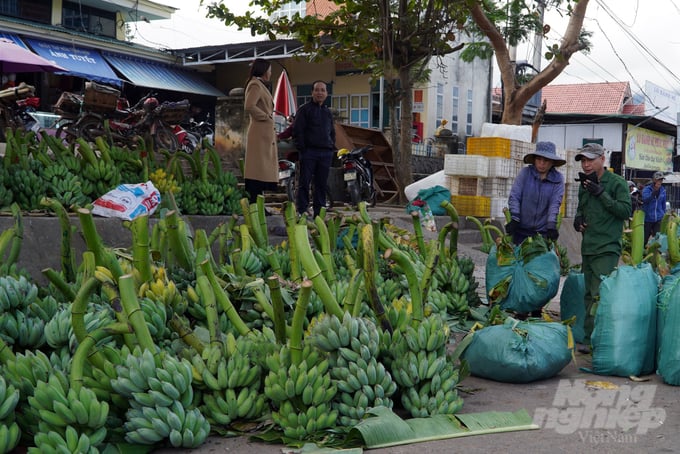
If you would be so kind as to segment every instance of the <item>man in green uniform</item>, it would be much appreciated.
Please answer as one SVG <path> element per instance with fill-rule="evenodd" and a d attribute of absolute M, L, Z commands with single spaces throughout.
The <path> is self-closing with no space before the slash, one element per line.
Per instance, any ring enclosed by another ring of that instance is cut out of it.
<path fill-rule="evenodd" d="M 624 221 L 631 215 L 631 200 L 626 181 L 620 176 L 608 171 L 605 166 L 605 150 L 600 144 L 589 143 L 579 150 L 574 160 L 581 162 L 582 170 L 578 198 L 578 204 L 574 221 L 575 230 L 582 233 L 581 251 L 585 288 L 584 302 L 586 311 L 584 326 L 585 335 L 584 344 L 577 345 L 578 352 L 590 353 L 590 339 L 594 323 L 594 303 L 598 300 L 601 276 L 607 276 L 617 267 L 622 249 L 622 237 Z"/>

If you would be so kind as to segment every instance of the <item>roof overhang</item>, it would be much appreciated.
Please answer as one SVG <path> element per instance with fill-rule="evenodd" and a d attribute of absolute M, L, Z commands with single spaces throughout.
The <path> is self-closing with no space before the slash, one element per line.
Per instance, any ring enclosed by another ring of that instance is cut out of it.
<path fill-rule="evenodd" d="M 545 113 L 543 121 L 544 124 L 575 124 L 596 123 L 600 124 L 605 123 L 620 123 L 632 126 L 638 126 L 673 136 L 677 136 L 677 126 L 658 119 L 653 116 L 639 115 L 625 115 L 621 114 L 605 115 L 579 114 L 569 113 L 570 114 L 556 113 Z"/>

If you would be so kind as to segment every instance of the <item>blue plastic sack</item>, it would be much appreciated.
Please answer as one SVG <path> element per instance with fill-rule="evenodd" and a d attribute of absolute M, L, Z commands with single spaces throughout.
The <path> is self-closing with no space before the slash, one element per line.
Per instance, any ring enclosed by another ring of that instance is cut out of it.
<path fill-rule="evenodd" d="M 664 277 L 661 290 L 658 296 L 657 305 L 657 372 L 662 378 L 665 383 L 676 386 L 680 384 L 680 272 L 676 271 L 672 274 Z"/>
<path fill-rule="evenodd" d="M 573 347 L 569 341 L 569 328 L 561 323 L 537 321 L 521 321 L 508 317 L 504 324 L 486 327 L 474 332 L 472 342 L 463 352 L 462 356 L 469 364 L 471 373 L 476 376 L 507 383 L 527 383 L 555 376 L 571 361 Z"/>
<path fill-rule="evenodd" d="M 563 284 L 560 296 L 560 314 L 562 322 L 575 316 L 575 321 L 571 326 L 573 336 L 575 342 L 582 343 L 585 337 L 584 322 L 586 313 L 584 302 L 585 291 L 584 274 L 579 272 L 570 271 Z"/>
<path fill-rule="evenodd" d="M 591 337 L 592 349 L 592 371 L 598 374 L 621 376 L 635 376 L 652 372 L 655 363 L 656 319 L 656 305 L 659 282 L 659 278 L 649 263 L 643 263 L 637 266 L 621 265 L 601 281 L 600 288 L 600 299 L 596 310 L 594 328 Z"/>
<path fill-rule="evenodd" d="M 486 263 L 486 277 L 485 281 L 487 294 L 500 282 L 506 278 L 510 279 L 509 289 L 506 297 L 497 302 L 502 309 L 522 313 L 528 313 L 540 309 L 556 295 L 559 289 L 560 275 L 560 263 L 557 254 L 552 250 L 532 259 L 529 263 L 524 263 L 520 256 L 520 246 L 515 246 L 514 251 L 515 259 L 508 265 L 498 265 L 495 245 L 489 252 Z"/>

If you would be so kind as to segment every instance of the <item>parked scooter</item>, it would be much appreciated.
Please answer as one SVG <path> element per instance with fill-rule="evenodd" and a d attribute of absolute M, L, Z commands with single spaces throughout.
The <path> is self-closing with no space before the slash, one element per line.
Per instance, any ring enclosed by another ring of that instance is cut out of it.
<path fill-rule="evenodd" d="M 372 166 L 370 162 L 364 155 L 374 148 L 370 145 L 350 150 L 343 148 L 337 151 L 337 155 L 341 162 L 343 170 L 343 176 L 350 201 L 353 206 L 357 206 L 360 202 L 364 201 L 370 206 L 375 206 L 377 199 L 377 193 L 374 187 L 374 178 Z"/>

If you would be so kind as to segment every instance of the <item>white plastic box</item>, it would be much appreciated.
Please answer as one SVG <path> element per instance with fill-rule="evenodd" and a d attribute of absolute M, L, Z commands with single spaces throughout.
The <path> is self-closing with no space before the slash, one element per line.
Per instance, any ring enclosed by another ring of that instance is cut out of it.
<path fill-rule="evenodd" d="M 444 172 L 446 175 L 479 177 L 486 178 L 488 175 L 488 162 L 489 158 L 485 156 L 475 155 L 460 155 L 449 154 L 445 155 L 444 168 Z"/>

